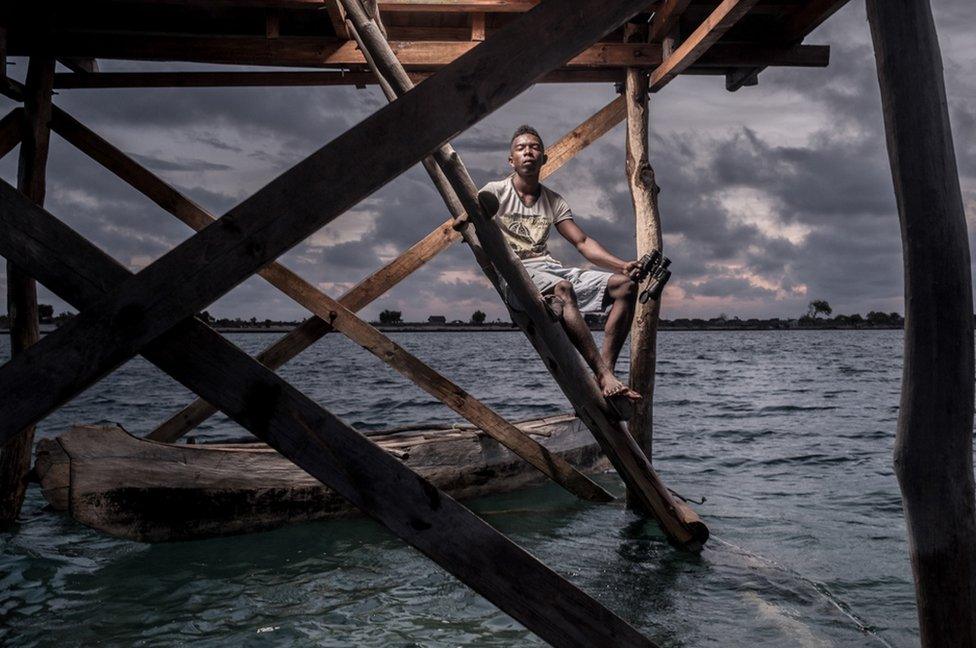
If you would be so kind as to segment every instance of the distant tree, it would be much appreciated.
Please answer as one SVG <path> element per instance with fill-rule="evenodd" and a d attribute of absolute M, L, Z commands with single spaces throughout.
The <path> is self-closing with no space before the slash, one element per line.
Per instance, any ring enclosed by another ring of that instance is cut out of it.
<path fill-rule="evenodd" d="M 54 309 L 52 305 L 46 304 L 38 304 L 38 316 L 41 321 L 49 321 L 53 318 L 54 314 Z"/>
<path fill-rule="evenodd" d="M 824 300 L 814 300 L 809 303 L 807 315 L 812 318 L 815 318 L 819 315 L 823 315 L 828 318 L 833 312 L 828 302 Z"/>
<path fill-rule="evenodd" d="M 480 310 L 477 310 L 472 314 L 470 322 L 473 324 L 479 325 L 484 323 L 486 319 L 486 314 Z"/>
<path fill-rule="evenodd" d="M 379 314 L 379 320 L 381 324 L 398 324 L 402 322 L 402 315 L 401 311 L 385 310 Z"/>
<path fill-rule="evenodd" d="M 867 320 L 869 324 L 876 325 L 886 325 L 892 322 L 891 321 L 888 314 L 882 312 L 872 311 L 867 314 Z"/>
<path fill-rule="evenodd" d="M 849 322 L 853 324 L 860 324 L 865 321 L 863 317 L 858 313 L 850 315 Z"/>

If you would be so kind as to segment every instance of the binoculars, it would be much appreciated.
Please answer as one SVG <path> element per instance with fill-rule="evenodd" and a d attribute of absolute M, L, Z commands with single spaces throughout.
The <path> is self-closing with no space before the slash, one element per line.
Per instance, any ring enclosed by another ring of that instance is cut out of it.
<path fill-rule="evenodd" d="M 635 282 L 639 284 L 648 278 L 648 283 L 639 295 L 639 300 L 642 304 L 653 298 L 657 302 L 664 288 L 672 273 L 668 268 L 671 262 L 669 258 L 663 256 L 659 250 L 653 250 L 652 252 L 643 256 L 639 261 L 639 269 Z"/>

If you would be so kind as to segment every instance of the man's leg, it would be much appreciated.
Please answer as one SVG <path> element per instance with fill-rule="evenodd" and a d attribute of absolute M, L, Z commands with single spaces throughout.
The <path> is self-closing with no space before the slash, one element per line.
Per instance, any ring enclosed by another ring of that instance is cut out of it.
<path fill-rule="evenodd" d="M 640 395 L 630 389 L 615 377 L 611 368 L 597 348 L 583 316 L 579 310 L 575 292 L 570 282 L 564 280 L 558 282 L 552 289 L 553 294 L 563 302 L 562 315 L 563 326 L 574 345 L 580 352 L 584 359 L 594 372 L 603 393 L 606 397 L 621 395 L 633 400 L 640 400 Z"/>
<path fill-rule="evenodd" d="M 605 325 L 605 334 L 602 350 L 602 356 L 607 365 L 613 370 L 629 331 L 635 308 L 637 292 L 637 284 L 630 280 L 626 275 L 618 274 L 613 274 L 607 282 L 607 297 L 613 301 Z"/>

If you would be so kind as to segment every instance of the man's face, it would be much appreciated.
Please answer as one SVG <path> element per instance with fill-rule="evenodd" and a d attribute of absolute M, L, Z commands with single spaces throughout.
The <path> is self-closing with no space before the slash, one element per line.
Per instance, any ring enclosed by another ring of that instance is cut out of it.
<path fill-rule="evenodd" d="M 536 136 L 529 134 L 522 134 L 512 141 L 510 152 L 509 162 L 515 173 L 521 176 L 537 176 L 546 160 L 542 143 Z"/>

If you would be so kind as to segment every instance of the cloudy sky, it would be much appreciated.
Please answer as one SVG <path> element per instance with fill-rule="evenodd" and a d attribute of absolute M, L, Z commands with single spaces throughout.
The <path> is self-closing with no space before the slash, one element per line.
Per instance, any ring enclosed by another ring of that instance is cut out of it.
<path fill-rule="evenodd" d="M 652 99 L 650 147 L 660 186 L 665 248 L 675 271 L 664 300 L 664 317 L 763 316 L 794 317 L 813 299 L 827 299 L 837 312 L 903 311 L 899 230 L 885 148 L 878 87 L 863 0 L 854 0 L 806 40 L 833 46 L 829 69 L 767 69 L 758 86 L 728 94 L 720 77 L 680 77 Z M 218 216 L 386 102 L 374 88 L 62 90 L 55 102 Z M 441 223 L 448 215 L 419 164 L 284 256 L 282 262 L 335 297 Z M 135 271 L 143 267 L 192 234 L 190 230 L 55 136 L 49 166 L 48 209 Z M 508 135 L 521 123 L 535 124 L 550 143 L 614 98 L 613 88 L 604 85 L 532 87 L 454 142 L 477 183 L 505 175 Z M 633 213 L 623 171 L 623 126 L 619 126 L 551 177 L 547 183 L 567 198 L 581 226 L 621 257 L 633 257 Z M 976 6 L 966 0 L 933 0 L 942 47 L 955 144 L 968 219 L 976 218 L 976 36 Z M 462 245 L 454 246 L 364 311 L 371 320 L 385 307 L 402 311 L 406 320 L 422 320 L 433 313 L 466 320 L 476 308 L 505 319 L 504 309 Z M 218 316 L 301 319 L 308 313 L 260 280 L 251 278 L 208 309 Z M 202 69 L 185 64 L 155 65 L 104 61 L 103 71 L 138 69 Z M 581 263 L 577 253 L 559 240 L 552 250 L 564 262 Z M 0 160 L 0 178 L 15 180 L 16 154 Z M 22 79 L 27 62 L 14 58 L 10 75 Z M 40 300 L 66 310 L 65 304 L 42 289 Z M 4 112 L 14 104 L 1 100 Z"/>

